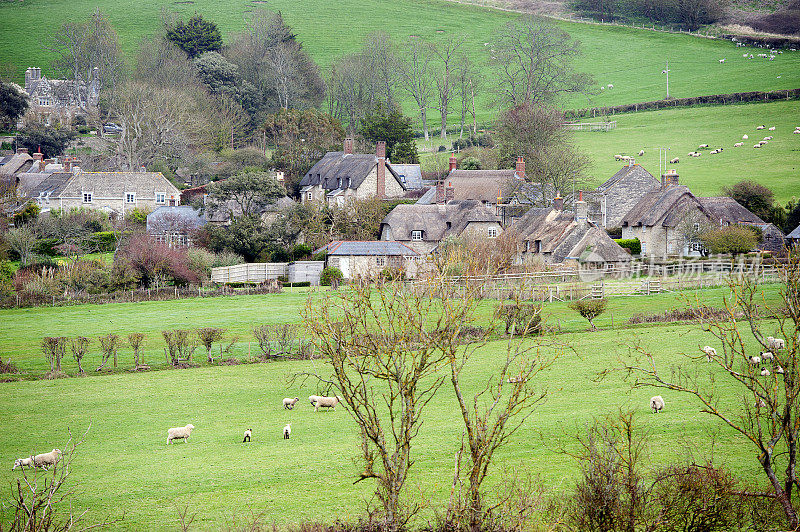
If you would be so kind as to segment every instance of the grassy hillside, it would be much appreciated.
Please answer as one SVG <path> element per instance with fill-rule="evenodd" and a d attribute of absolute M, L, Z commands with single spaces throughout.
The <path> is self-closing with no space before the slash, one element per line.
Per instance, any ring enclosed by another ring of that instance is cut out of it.
<path fill-rule="evenodd" d="M 307 0 L 301 3 L 285 0 L 198 0 L 183 2 L 152 1 L 138 4 L 133 10 L 128 3 L 105 0 L 24 0 L 0 3 L 0 19 L 4 22 L 0 36 L 0 61 L 15 65 L 21 79 L 26 66 L 41 65 L 47 75 L 50 55 L 45 48 L 47 34 L 65 20 L 86 18 L 97 6 L 108 14 L 119 34 L 122 46 L 130 61 L 140 39 L 152 33 L 159 23 L 161 9 L 177 11 L 187 16 L 196 11 L 219 24 L 226 38 L 241 28 L 248 13 L 257 8 L 281 11 L 314 58 L 324 67 L 339 56 L 355 50 L 365 35 L 376 30 L 387 31 L 399 41 L 412 34 L 433 41 L 454 35 L 463 35 L 468 50 L 474 61 L 485 66 L 489 49 L 484 45 L 503 24 L 515 16 L 508 12 L 438 0 L 378 0 L 371 2 L 356 0 Z M 761 59 L 744 59 L 742 50 L 729 42 L 636 29 L 563 22 L 562 27 L 583 43 L 584 54 L 577 66 L 595 76 L 597 96 L 572 96 L 563 103 L 569 107 L 601 106 L 658 99 L 664 96 L 666 79 L 661 73 L 666 61 L 670 62 L 670 94 L 676 97 L 744 91 L 800 87 L 800 53 L 784 53 L 771 62 Z M 481 120 L 491 119 L 491 98 L 486 93 L 480 100 Z M 612 90 L 600 91 L 600 86 L 615 85 Z M 413 115 L 411 107 L 407 106 L 406 113 Z M 724 65 L 717 61 L 726 58 Z"/>
<path fill-rule="evenodd" d="M 218 529 L 250 513 L 263 514 L 264 523 L 288 524 L 306 520 L 354 519 L 373 489 L 370 482 L 353 483 L 359 470 L 356 428 L 344 410 L 315 414 L 304 397 L 320 391 L 311 383 L 287 384 L 292 373 L 323 369 L 319 361 L 250 365 L 0 384 L 0 495 L 6 499 L 11 482 L 21 474 L 10 467 L 15 458 L 65 444 L 68 429 L 82 431 L 91 424 L 88 440 L 75 460 L 72 479 L 79 487 L 72 503 L 76 509 L 88 509 L 89 521 L 126 514 L 120 530 L 176 529 L 178 507 L 188 506 L 200 529 Z M 618 376 L 596 383 L 596 373 L 615 364 L 627 351 L 626 343 L 638 340 L 656 351 L 658 363 L 666 366 L 679 360 L 681 351 L 694 352 L 710 339 L 695 326 L 680 325 L 629 330 L 622 336 L 615 330 L 567 335 L 561 338 L 574 343 L 578 355 L 567 355 L 540 379 L 552 394 L 497 456 L 489 484 L 495 484 L 504 469 L 537 476 L 554 491 L 571 489 L 579 471 L 571 459 L 555 452 L 555 441 L 566 441 L 595 416 L 614 413 L 620 408 L 637 410 L 637 420 L 653 434 L 646 456 L 652 466 L 686 458 L 685 448 L 693 448 L 695 460 L 705 454 L 709 431 L 720 428 L 713 451 L 716 459 L 747 480 L 758 479 L 758 463 L 746 450 L 741 438 L 699 411 L 699 406 L 691 398 L 662 390 L 667 406 L 662 414 L 652 415 L 647 404 L 653 390 L 633 389 Z M 462 432 L 450 392 L 445 387 L 425 414 L 407 493 L 416 500 L 430 502 L 422 518 L 430 518 L 432 509 L 445 504 L 449 491 L 453 455 Z M 495 341 L 478 354 L 464 374 L 468 394 L 476 391 L 504 358 L 503 344 Z M 165 445 L 166 428 L 192 423 L 197 427 L 188 444 Z M 719 398 L 729 404 L 739 404 L 739 395 L 719 381 Z M 295 395 L 304 398 L 293 411 L 283 410 L 280 398 Z M 293 435 L 289 441 L 281 440 L 281 427 L 291 420 Z M 254 430 L 252 444 L 241 444 L 241 434 L 247 427 Z"/>

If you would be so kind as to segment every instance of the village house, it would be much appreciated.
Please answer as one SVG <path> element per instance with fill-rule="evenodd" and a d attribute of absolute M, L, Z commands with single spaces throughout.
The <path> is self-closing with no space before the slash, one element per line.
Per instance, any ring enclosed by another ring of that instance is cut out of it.
<path fill-rule="evenodd" d="M 34 164 L 34 157 L 29 154 L 27 148 L 18 148 L 15 154 L 0 157 L 0 177 L 8 178 L 17 174 L 27 172 Z M 39 160 L 41 160 L 41 154 L 33 154 L 39 156 Z"/>
<path fill-rule="evenodd" d="M 78 159 L 65 158 L 61 172 L 45 173 L 42 180 L 26 191 L 24 200 L 36 202 L 43 212 L 51 209 L 66 210 L 77 208 L 97 210 L 124 217 L 127 212 L 137 208 L 141 210 L 153 210 L 162 205 L 174 206 L 179 204 L 180 191 L 165 177 L 159 172 L 85 172 L 80 169 Z"/>
<path fill-rule="evenodd" d="M 385 241 L 395 241 L 403 244 L 423 256 L 432 253 L 444 239 L 451 236 L 462 237 L 475 241 L 495 240 L 502 232 L 503 228 L 493 208 L 474 200 L 453 200 L 447 203 L 440 203 L 432 205 L 408 204 L 397 205 L 383 220 L 380 227 L 380 240 Z"/>
<path fill-rule="evenodd" d="M 554 198 L 552 207 L 544 208 L 532 208 L 509 228 L 509 232 L 519 239 L 521 246 L 520 261 L 525 263 L 536 257 L 541 257 L 547 263 L 575 264 L 591 268 L 604 268 L 608 266 L 630 262 L 631 255 L 610 238 L 606 231 L 588 219 L 588 205 L 580 195 L 579 200 L 574 203 L 574 211 L 564 210 L 564 200 L 560 197 Z"/>
<path fill-rule="evenodd" d="M 588 206 L 588 220 L 605 229 L 616 228 L 620 227 L 623 218 L 642 198 L 646 193 L 660 186 L 659 180 L 632 159 L 609 179 L 594 190 L 583 194 Z"/>
<path fill-rule="evenodd" d="M 204 217 L 199 210 L 187 205 L 177 205 L 173 206 L 161 205 L 146 216 L 146 230 L 156 241 L 163 242 L 173 247 L 187 247 L 192 245 L 195 233 L 207 223 Z"/>
<path fill-rule="evenodd" d="M 301 198 L 304 203 L 313 201 L 334 203 L 340 205 L 351 199 L 364 199 L 376 197 L 380 199 L 402 197 L 408 188 L 402 182 L 401 178 L 386 158 L 386 144 L 382 141 L 377 142 L 376 154 L 353 154 L 354 139 L 349 138 L 344 140 L 344 150 L 340 152 L 329 152 L 309 170 L 300 183 Z"/>
<path fill-rule="evenodd" d="M 333 241 L 313 253 L 327 252 L 327 258 L 328 266 L 338 268 L 342 273 L 345 279 L 374 279 L 385 270 L 401 271 L 408 277 L 414 277 L 417 269 L 417 261 L 420 257 L 417 252 L 401 242 L 379 240 L 381 241 Z"/>
<path fill-rule="evenodd" d="M 782 231 L 773 224 L 766 222 L 730 197 L 723 196 L 721 197 L 713 197 L 699 198 L 701 202 L 713 216 L 713 220 L 723 227 L 733 225 L 743 225 L 756 228 L 761 235 L 761 239 L 757 246 L 760 251 L 768 251 L 779 254 L 783 249 L 785 244 L 785 237 Z"/>
<path fill-rule="evenodd" d="M 25 71 L 25 89 L 30 101 L 30 106 L 25 119 L 43 119 L 49 123 L 55 120 L 62 123 L 70 124 L 75 117 L 96 109 L 98 104 L 100 91 L 99 69 L 94 68 L 88 83 L 84 80 L 52 80 L 42 76 L 41 68 L 31 67 Z"/>
<path fill-rule="evenodd" d="M 645 194 L 640 200 L 622 219 L 622 239 L 638 238 L 641 243 L 641 256 L 664 257 L 677 255 L 686 256 L 700 256 L 704 248 L 698 237 L 702 232 L 717 225 L 715 217 L 687 187 L 679 184 L 679 175 L 673 170 L 669 170 L 662 178 L 661 186 Z"/>

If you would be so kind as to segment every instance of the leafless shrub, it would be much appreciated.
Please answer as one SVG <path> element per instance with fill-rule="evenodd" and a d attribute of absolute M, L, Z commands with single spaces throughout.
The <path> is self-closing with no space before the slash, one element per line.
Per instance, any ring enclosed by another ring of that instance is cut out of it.
<path fill-rule="evenodd" d="M 67 337 L 46 337 L 42 339 L 41 348 L 50 365 L 50 373 L 61 373 L 61 361 L 65 355 L 66 351 L 67 341 Z"/>
<path fill-rule="evenodd" d="M 519 336 L 536 335 L 542 333 L 542 322 L 541 313 L 542 305 L 538 303 L 524 303 L 520 301 L 502 303 L 495 308 L 495 317 L 503 321 L 505 325 L 505 334 L 513 333 Z"/>
<path fill-rule="evenodd" d="M 20 373 L 18 369 L 12 362 L 8 361 L 3 361 L 1 356 L 0 358 L 0 374 Z"/>
<path fill-rule="evenodd" d="M 277 355 L 289 356 L 294 355 L 297 351 L 297 346 L 299 327 L 295 324 L 280 324 L 276 326 L 274 335 L 276 344 Z"/>
<path fill-rule="evenodd" d="M 187 362 L 191 363 L 193 354 L 197 347 L 197 343 L 193 334 L 188 330 L 177 329 L 174 331 L 175 337 L 175 342 L 179 361 Z"/>
<path fill-rule="evenodd" d="M 99 337 L 102 353 L 101 365 L 95 371 L 100 371 L 111 357 L 113 357 L 113 366 L 117 368 L 117 353 L 120 343 L 118 335 L 114 334 L 107 334 L 109 335 Z"/>
<path fill-rule="evenodd" d="M 165 351 L 165 355 L 167 363 L 176 367 L 178 363 L 178 353 L 175 331 L 163 330 L 162 335 L 166 344 Z"/>
<path fill-rule="evenodd" d="M 725 309 L 716 308 L 703 305 L 703 306 L 696 308 L 691 307 L 670 309 L 661 314 L 649 314 L 637 313 L 627 321 L 631 324 L 670 322 L 683 321 L 700 321 L 704 319 L 719 319 L 728 315 L 728 311 Z"/>
<path fill-rule="evenodd" d="M 128 342 L 131 347 L 133 351 L 135 369 L 140 367 L 140 351 L 141 345 L 145 338 L 142 333 L 130 333 L 128 336 Z"/>
<path fill-rule="evenodd" d="M 262 325 L 253 328 L 253 335 L 257 341 L 262 354 L 262 358 L 267 359 L 273 358 L 274 354 L 274 345 L 275 331 L 273 327 L 268 325 Z"/>
<path fill-rule="evenodd" d="M 79 373 L 84 375 L 84 371 L 82 367 L 82 360 L 87 352 L 91 340 L 86 337 L 78 336 L 71 340 L 70 345 L 71 352 L 78 365 Z"/>

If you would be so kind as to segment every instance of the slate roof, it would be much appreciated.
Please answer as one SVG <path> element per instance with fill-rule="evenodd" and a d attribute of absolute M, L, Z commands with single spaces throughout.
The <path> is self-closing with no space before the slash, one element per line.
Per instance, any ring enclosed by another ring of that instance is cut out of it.
<path fill-rule="evenodd" d="M 795 240 L 800 239 L 800 225 L 797 226 L 799 227 L 797 227 L 787 235 L 786 236 L 787 239 L 791 239 Z"/>
<path fill-rule="evenodd" d="M 40 197 L 48 197 L 55 198 L 59 197 L 69 181 L 74 175 L 70 172 L 56 172 L 49 174 L 45 174 L 45 177 L 30 188 L 24 196 L 25 198 L 35 200 Z"/>
<path fill-rule="evenodd" d="M 379 162 L 375 154 L 346 154 L 342 152 L 327 152 L 324 157 L 313 166 L 300 182 L 301 187 L 321 185 L 325 190 L 334 190 L 342 188 L 356 189 L 362 184 L 366 177 Z M 387 159 L 386 166 L 387 172 L 393 176 L 401 185 L 403 189 L 407 188 L 401 181 L 397 173 L 392 167 L 391 163 Z"/>
<path fill-rule="evenodd" d="M 621 226 L 643 226 L 647 227 L 659 225 L 666 227 L 676 227 L 683 218 L 685 208 L 694 205 L 704 214 L 710 218 L 714 218 L 712 214 L 691 192 L 685 185 L 671 185 L 663 189 L 661 188 L 646 193 L 642 198 L 624 217 Z"/>
<path fill-rule="evenodd" d="M 401 183 L 405 184 L 406 188 L 410 190 L 414 190 L 422 188 L 425 186 L 422 176 L 421 168 L 419 164 L 392 164 L 391 167 L 397 174 L 400 177 Z"/>
<path fill-rule="evenodd" d="M 329 256 L 418 256 L 419 254 L 411 248 L 400 242 L 394 241 L 333 241 L 314 252 L 315 254 L 326 250 Z"/>
<path fill-rule="evenodd" d="M 730 197 L 714 197 L 698 198 L 705 208 L 710 211 L 717 222 L 724 221 L 733 224 L 745 222 L 752 224 L 765 224 L 766 222 Z"/>
<path fill-rule="evenodd" d="M 443 205 L 398 204 L 381 222 L 381 232 L 387 225 L 391 230 L 391 237 L 396 240 L 403 241 L 411 241 L 411 231 L 418 230 L 423 231 L 423 241 L 438 242 L 450 235 L 458 235 L 472 222 L 499 222 L 498 217 L 478 201 L 461 201 L 455 200 Z"/>
<path fill-rule="evenodd" d="M 60 193 L 62 197 L 79 198 L 84 191 L 91 191 L 96 198 L 120 198 L 126 193 L 134 192 L 137 197 L 154 197 L 156 192 L 165 192 L 167 201 L 172 197 L 178 201 L 181 192 L 160 172 L 86 172 L 80 171 L 69 181 Z"/>
<path fill-rule="evenodd" d="M 631 166 L 627 165 L 623 167 L 604 183 L 598 186 L 595 190 L 597 192 L 606 192 L 620 182 L 628 177 L 635 177 L 639 175 L 652 179 L 654 187 L 660 184 L 659 180 L 638 164 L 635 164 Z"/>
<path fill-rule="evenodd" d="M 475 200 L 492 203 L 497 203 L 499 198 L 508 198 L 520 189 L 525 182 L 517 177 L 516 171 L 512 169 L 490 170 L 470 170 L 454 169 L 445 179 L 445 187 L 453 187 L 453 200 Z"/>
<path fill-rule="evenodd" d="M 21 171 L 31 167 L 33 159 L 28 153 L 16 153 L 4 164 L 0 168 L 0 175 L 12 175 Z M 23 168 L 26 166 L 27 164 L 27 168 Z"/>

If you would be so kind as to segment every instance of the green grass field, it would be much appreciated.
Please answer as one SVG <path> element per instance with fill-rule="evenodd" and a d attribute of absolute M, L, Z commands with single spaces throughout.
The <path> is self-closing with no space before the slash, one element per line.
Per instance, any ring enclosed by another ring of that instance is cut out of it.
<path fill-rule="evenodd" d="M 0 3 L 0 19 L 4 28 L 0 35 L 0 60 L 15 67 L 21 80 L 26 67 L 40 65 L 48 76 L 50 53 L 45 49 L 46 35 L 64 21 L 83 19 L 98 7 L 109 15 L 120 37 L 121 44 L 130 65 L 138 42 L 152 33 L 159 23 L 162 9 L 190 15 L 196 11 L 219 24 L 226 38 L 241 28 L 248 13 L 257 8 L 281 11 L 311 54 L 324 68 L 335 59 L 357 49 L 364 36 L 375 30 L 386 31 L 399 42 L 411 34 L 432 41 L 463 34 L 468 52 L 476 63 L 485 66 L 489 56 L 485 42 L 515 14 L 492 9 L 458 4 L 444 0 L 377 0 L 373 2 L 310 0 L 300 3 L 289 0 L 199 0 L 184 2 L 153 1 L 137 3 L 134 10 L 129 3 L 106 0 L 25 0 Z M 563 102 L 566 107 L 602 106 L 660 99 L 665 95 L 665 77 L 661 73 L 666 61 L 670 62 L 670 92 L 673 97 L 799 87 L 800 83 L 800 53 L 784 53 L 771 62 L 761 59 L 744 59 L 742 50 L 730 42 L 637 29 L 563 22 L 562 27 L 583 44 L 584 55 L 577 61 L 576 67 L 593 75 L 596 80 L 596 96 L 574 96 Z M 485 93 L 479 102 L 481 122 L 492 119 L 491 95 Z M 407 103 L 405 112 L 414 118 L 416 113 Z M 610 83 L 614 85 L 613 90 L 598 90 Z M 484 67 L 487 78 L 493 77 Z"/>

